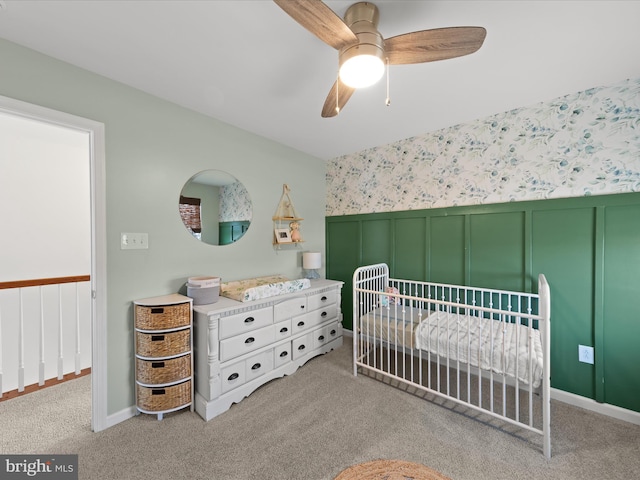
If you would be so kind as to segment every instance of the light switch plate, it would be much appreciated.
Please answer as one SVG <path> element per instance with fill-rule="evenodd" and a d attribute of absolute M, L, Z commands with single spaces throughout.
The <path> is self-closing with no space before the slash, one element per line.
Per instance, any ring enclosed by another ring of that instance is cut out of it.
<path fill-rule="evenodd" d="M 148 233 L 121 233 L 121 249 L 148 249 Z"/>

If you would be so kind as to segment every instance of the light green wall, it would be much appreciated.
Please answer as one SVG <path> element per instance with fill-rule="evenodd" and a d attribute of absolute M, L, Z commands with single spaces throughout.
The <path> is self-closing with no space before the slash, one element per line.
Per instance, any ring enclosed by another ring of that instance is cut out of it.
<path fill-rule="evenodd" d="M 189 276 L 204 274 L 220 276 L 223 281 L 277 273 L 296 278 L 301 274 L 301 252 L 308 250 L 324 251 L 325 163 L 321 160 L 99 76 L 0 39 L 0 95 L 58 110 L 104 123 L 106 134 L 107 279 L 108 415 L 114 414 L 134 404 L 132 300 L 179 291 Z M 195 173 L 211 168 L 225 170 L 240 180 L 250 193 L 254 207 L 252 224 L 246 235 L 236 244 L 220 247 L 213 247 L 197 242 L 185 229 L 178 214 L 177 202 L 183 185 Z M 301 247 L 275 251 L 272 245 L 272 218 L 281 195 L 283 182 L 288 184 L 297 210 L 305 220 L 301 226 L 306 243 Z M 146 232 L 149 236 L 149 250 L 119 250 L 120 232 Z"/>

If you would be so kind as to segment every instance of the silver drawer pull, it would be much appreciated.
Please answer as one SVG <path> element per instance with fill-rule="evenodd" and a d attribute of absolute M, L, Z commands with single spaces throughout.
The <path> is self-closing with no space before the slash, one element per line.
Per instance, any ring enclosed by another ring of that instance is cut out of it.
<path fill-rule="evenodd" d="M 244 321 L 244 323 L 251 323 L 255 321 L 255 318 L 253 317 L 247 317 Z"/>
<path fill-rule="evenodd" d="M 250 344 L 254 342 L 255 340 L 255 338 L 254 337 L 250 337 L 245 340 L 245 344 Z"/>
<path fill-rule="evenodd" d="M 238 373 L 234 373 L 228 377 L 228 381 L 232 381 L 237 379 L 239 376 L 239 374 Z"/>
<path fill-rule="evenodd" d="M 284 327 L 280 329 L 280 333 L 284 333 L 288 332 L 288 328 L 286 327 Z"/>
<path fill-rule="evenodd" d="M 256 370 L 260 368 L 261 366 L 261 364 L 259 363 L 254 364 L 251 368 L 252 370 Z"/>
<path fill-rule="evenodd" d="M 283 351 L 279 356 L 282 358 L 287 356 L 288 354 L 288 352 L 287 351 Z"/>

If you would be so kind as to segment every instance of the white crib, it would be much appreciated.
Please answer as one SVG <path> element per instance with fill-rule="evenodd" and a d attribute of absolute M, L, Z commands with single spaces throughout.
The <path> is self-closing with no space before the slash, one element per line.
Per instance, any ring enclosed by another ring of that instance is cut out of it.
<path fill-rule="evenodd" d="M 388 278 L 389 272 L 386 263 L 359 267 L 353 275 L 353 343 L 354 375 L 358 375 L 358 368 L 381 380 L 389 379 L 455 402 L 541 435 L 543 453 L 549 459 L 551 455 L 550 428 L 550 302 L 549 286 L 543 274 L 538 277 L 538 294 Z"/>

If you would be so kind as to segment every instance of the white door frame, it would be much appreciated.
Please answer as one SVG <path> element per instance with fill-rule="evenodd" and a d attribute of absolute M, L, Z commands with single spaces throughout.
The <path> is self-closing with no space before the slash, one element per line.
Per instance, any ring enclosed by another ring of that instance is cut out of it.
<path fill-rule="evenodd" d="M 106 250 L 105 135 L 104 124 L 95 121 L 6 97 L 0 95 L 0 112 L 11 114 L 88 133 L 90 140 L 90 176 L 91 216 L 91 321 L 92 355 L 91 375 L 92 379 L 91 429 L 96 432 L 103 430 L 109 426 L 107 420 L 107 335 L 106 320 L 107 316 L 106 275 Z"/>

